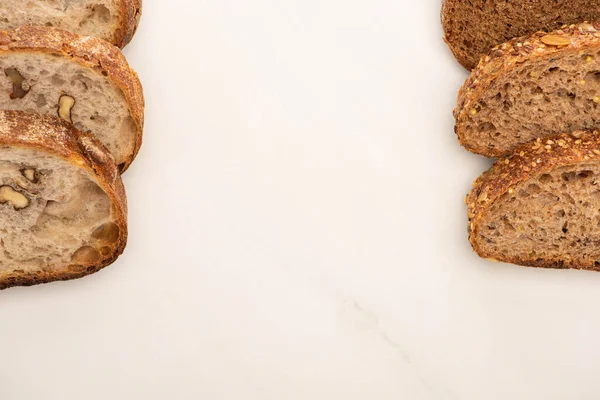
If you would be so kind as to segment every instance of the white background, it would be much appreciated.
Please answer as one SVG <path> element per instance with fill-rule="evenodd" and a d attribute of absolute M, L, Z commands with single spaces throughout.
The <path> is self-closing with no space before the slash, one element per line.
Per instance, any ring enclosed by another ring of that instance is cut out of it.
<path fill-rule="evenodd" d="M 130 238 L 126 253 L 112 266 L 84 280 L 0 291 L 0 400 L 58 399 L 346 400 L 599 399 L 600 273 L 545 271 L 492 263 L 476 258 L 467 242 L 464 194 L 490 162 L 460 149 L 452 129 L 456 93 L 467 75 L 454 60 L 441 39 L 438 0 L 145 0 L 142 25 L 126 53 L 143 82 L 147 99 L 145 141 L 137 161 L 124 178 L 128 190 Z"/>

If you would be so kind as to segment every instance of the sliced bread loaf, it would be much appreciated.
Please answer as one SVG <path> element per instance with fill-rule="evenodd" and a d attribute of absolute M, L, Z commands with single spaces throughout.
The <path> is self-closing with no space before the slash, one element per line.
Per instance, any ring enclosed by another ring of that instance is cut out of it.
<path fill-rule="evenodd" d="M 525 266 L 600 270 L 600 158 L 600 137 L 598 132 L 588 133 L 578 131 L 570 135 L 557 135 L 518 147 L 513 155 L 499 160 L 475 182 L 473 190 L 467 197 L 470 240 L 474 249 L 481 257 Z"/>
<path fill-rule="evenodd" d="M 517 146 L 540 137 L 582 129 L 587 130 L 600 128 L 600 30 L 600 24 L 585 23 L 576 26 L 566 27 L 551 34 L 537 33 L 531 36 L 512 40 L 494 49 L 475 69 L 459 93 L 458 105 L 455 110 L 456 124 L 455 129 L 462 145 L 472 152 L 494 157 L 509 153 Z"/>
<path fill-rule="evenodd" d="M 79 36 L 59 29 L 42 27 L 22 27 L 12 31 L 0 31 L 0 109 L 23 110 L 56 116 L 72 122 L 77 129 L 92 133 L 109 149 L 121 171 L 127 170 L 140 148 L 142 136 L 144 101 L 141 85 L 136 73 L 130 68 L 125 58 L 119 49 L 100 39 Z"/>
<path fill-rule="evenodd" d="M 0 111 L 0 289 L 12 286 L 27 285 L 77 278 L 94 272 L 113 262 L 123 252 L 127 236 L 125 192 L 117 169 L 110 155 L 100 142 L 91 135 L 79 132 L 68 123 L 58 118 L 17 111 Z"/>
<path fill-rule="evenodd" d="M 552 31 L 564 25 L 576 24 L 588 20 L 595 20 L 600 19 L 600 0 L 548 0 L 514 1 L 466 0 L 444 0 L 442 8 L 442 20 L 445 36 L 445 40 L 460 63 L 466 68 L 470 70 L 475 67 L 481 57 L 485 55 L 495 46 L 503 43 L 515 37 L 526 36 L 538 31 Z"/>
<path fill-rule="evenodd" d="M 106 40 L 121 48 L 130 42 L 137 28 L 141 14 L 142 6 L 142 0 L 33 0 L 29 1 L 17 0 L 3 0 L 0 9 L 0 29 L 7 30 L 26 25 L 51 26 L 70 31 L 78 34 L 93 36 Z"/>

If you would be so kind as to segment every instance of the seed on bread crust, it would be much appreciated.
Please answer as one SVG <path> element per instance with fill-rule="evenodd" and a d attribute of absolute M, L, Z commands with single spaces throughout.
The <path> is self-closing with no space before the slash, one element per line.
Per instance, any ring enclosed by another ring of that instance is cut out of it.
<path fill-rule="evenodd" d="M 541 42 L 547 45 L 554 46 L 566 46 L 571 44 L 571 40 L 567 38 L 559 35 L 560 34 L 549 34 L 541 38 Z M 564 31 L 560 33 L 564 34 Z"/>

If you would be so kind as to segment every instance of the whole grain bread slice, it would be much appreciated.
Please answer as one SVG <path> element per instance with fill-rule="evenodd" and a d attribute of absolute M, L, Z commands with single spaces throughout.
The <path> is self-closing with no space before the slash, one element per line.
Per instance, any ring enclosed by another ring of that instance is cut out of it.
<path fill-rule="evenodd" d="M 137 75 L 130 67 L 121 51 L 116 47 L 101 39 L 81 36 L 54 28 L 28 26 L 9 31 L 0 31 L 0 109 L 24 110 L 61 117 L 73 123 L 77 129 L 92 133 L 108 148 L 122 172 L 126 170 L 137 154 L 141 145 L 144 116 L 144 99 L 141 84 Z"/>
<path fill-rule="evenodd" d="M 0 11 L 0 29 L 5 30 L 14 29 L 20 26 L 29 25 L 50 26 L 70 31 L 82 35 L 98 37 L 122 48 L 130 42 L 138 26 L 142 10 L 142 0 L 31 0 L 27 1 L 19 0 L 2 0 Z"/>
<path fill-rule="evenodd" d="M 127 210 L 125 192 L 118 170 L 104 146 L 93 136 L 76 130 L 72 125 L 58 118 L 20 111 L 0 111 L 0 289 L 15 286 L 25 286 L 54 281 L 78 278 L 94 272 L 110 264 L 123 252 L 127 238 Z"/>
<path fill-rule="evenodd" d="M 462 145 L 470 151 L 487 156 L 495 157 L 509 153 L 517 146 L 540 137 L 577 130 L 592 130 L 600 128 L 600 30 L 600 23 L 585 23 L 567 27 L 549 34 L 540 32 L 524 38 L 516 38 L 496 48 L 481 61 L 459 92 L 458 104 L 454 112 L 456 120 L 455 130 Z"/>
<path fill-rule="evenodd" d="M 458 0 L 445 0 L 442 4 L 442 22 L 444 30 L 444 38 L 457 59 L 464 67 L 470 70 L 476 66 L 481 57 L 487 55 L 492 48 L 513 38 L 529 35 L 537 31 L 553 31 L 564 25 L 576 24 L 585 21 L 600 19 L 600 0 L 544 0 L 522 1 Z"/>
<path fill-rule="evenodd" d="M 512 156 L 499 159 L 490 169 L 477 179 L 471 192 L 467 197 L 469 224 L 469 238 L 474 249 L 481 257 L 503 262 L 536 267 L 600 270 L 600 166 L 600 132 L 587 132 L 577 131 L 572 134 L 562 134 L 534 141 L 518 147 Z"/>

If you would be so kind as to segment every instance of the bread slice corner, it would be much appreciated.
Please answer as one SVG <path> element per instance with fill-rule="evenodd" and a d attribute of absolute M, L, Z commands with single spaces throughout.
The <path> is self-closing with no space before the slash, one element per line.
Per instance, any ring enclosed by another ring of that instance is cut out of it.
<path fill-rule="evenodd" d="M 462 145 L 469 151 L 491 157 L 498 157 L 511 152 L 515 147 L 533 140 L 561 133 L 582 130 L 600 129 L 600 23 L 583 23 L 578 25 L 568 26 L 552 33 L 539 32 L 527 37 L 516 38 L 497 47 L 481 61 L 459 92 L 458 104 L 454 112 L 456 120 L 455 130 Z"/>
<path fill-rule="evenodd" d="M 127 210 L 125 192 L 117 167 L 102 144 L 92 136 L 78 131 L 70 124 L 58 118 L 20 111 L 0 111 L 0 222 L 0 289 L 78 278 L 95 272 L 115 261 L 124 250 L 127 239 Z"/>
<path fill-rule="evenodd" d="M 0 9 L 0 29 L 5 30 L 14 29 L 21 26 L 42 26 L 55 27 L 86 36 L 91 36 L 103 39 L 121 48 L 127 45 L 131 40 L 137 29 L 140 20 L 142 9 L 142 0 L 31 0 L 27 1 L 19 0 L 3 0 Z"/>
<path fill-rule="evenodd" d="M 469 223 L 469 238 L 474 250 L 483 258 L 526 266 L 553 268 L 600 270 L 600 157 L 600 133 L 576 131 L 572 134 L 561 134 L 537 140 L 517 148 L 514 154 L 498 160 L 491 168 L 477 179 L 467 199 Z"/>
<path fill-rule="evenodd" d="M 34 26 L 27 26 L 8 31 L 0 31 L 0 109 L 31 111 L 53 116 L 58 116 L 72 123 L 79 130 L 92 133 L 108 148 L 123 173 L 133 161 L 141 147 L 144 118 L 144 99 L 142 87 L 138 77 L 118 48 L 100 39 L 77 35 L 60 29 Z"/>
<path fill-rule="evenodd" d="M 444 31 L 444 39 L 460 63 L 469 70 L 473 69 L 482 57 L 486 56 L 492 48 L 505 42 L 515 37 L 527 36 L 537 31 L 552 31 L 558 29 L 562 26 L 600 19 L 600 0 L 572 0 L 568 1 L 538 0 L 525 2 L 519 1 L 490 1 L 442 0 L 442 23 Z"/>

